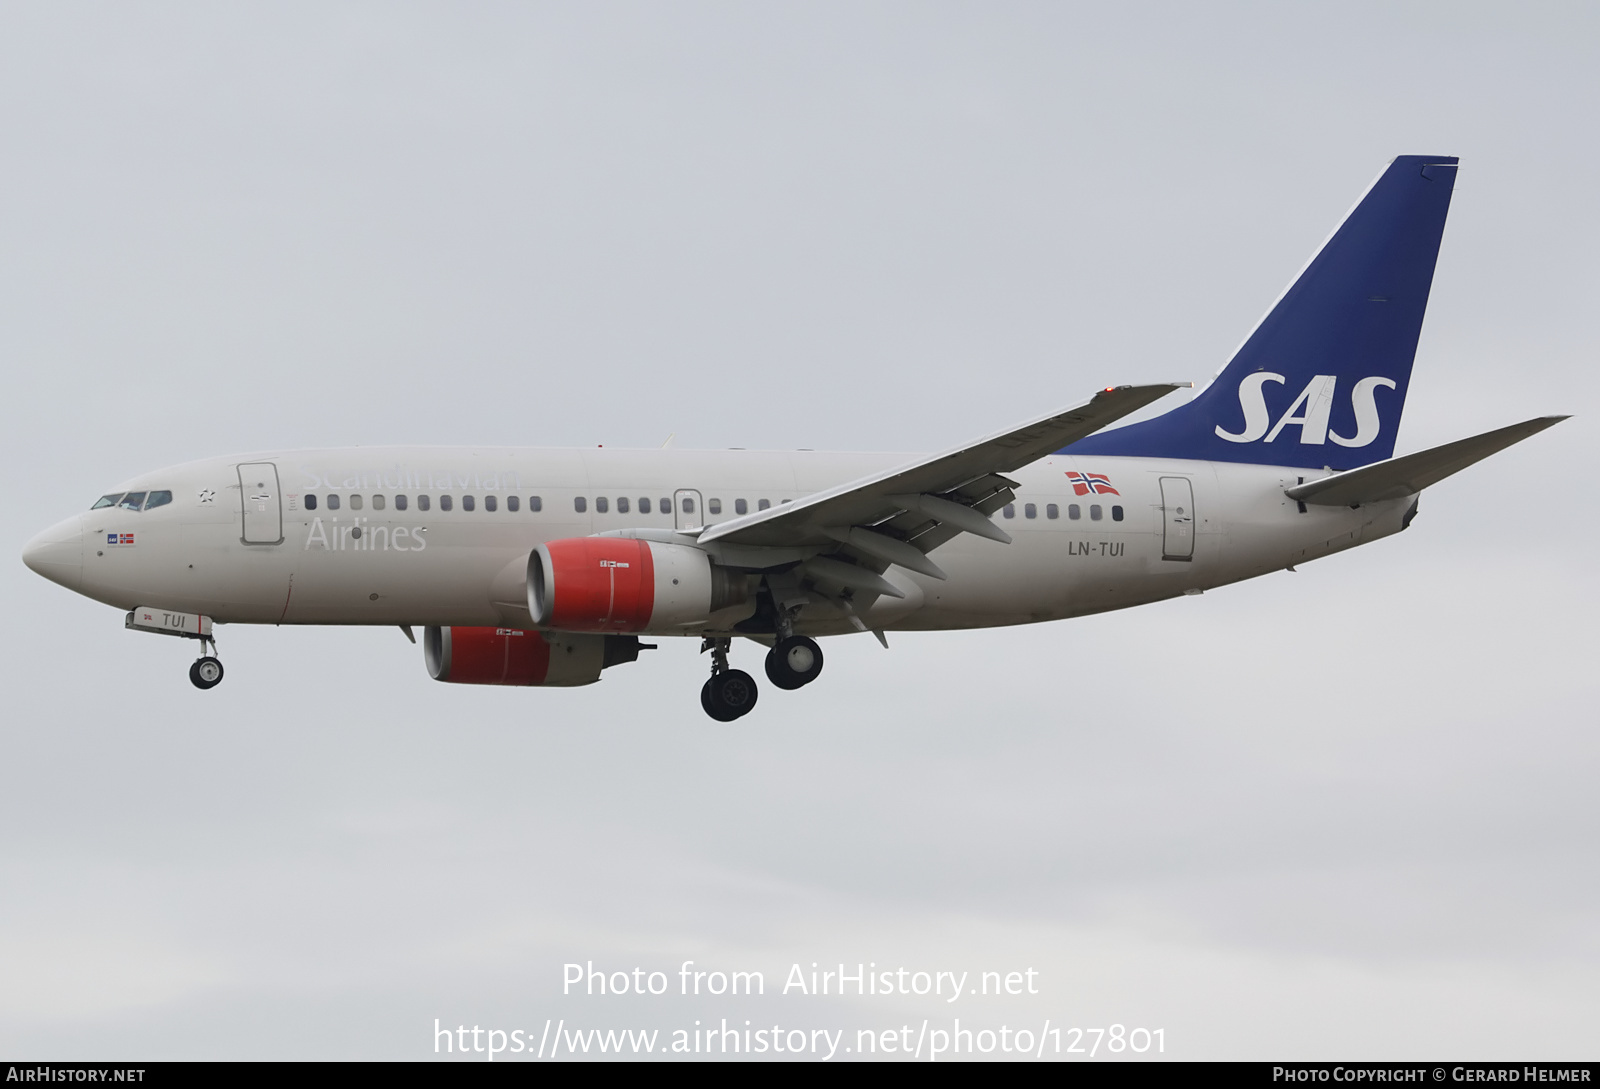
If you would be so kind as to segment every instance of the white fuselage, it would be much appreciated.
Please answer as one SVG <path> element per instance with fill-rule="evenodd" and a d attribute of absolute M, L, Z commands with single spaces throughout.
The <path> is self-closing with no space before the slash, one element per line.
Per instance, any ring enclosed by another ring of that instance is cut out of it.
<path fill-rule="evenodd" d="M 713 525 L 766 502 L 777 505 L 913 459 L 901 455 L 804 452 L 392 447 L 292 451 L 210 459 L 141 475 L 118 490 L 171 490 L 172 502 L 143 512 L 107 507 L 85 512 L 49 531 L 52 579 L 119 609 L 153 607 L 208 616 L 221 623 L 532 627 L 525 576 L 529 552 L 543 542 L 613 531 Z M 933 552 L 946 581 L 892 567 L 886 574 L 907 596 L 877 598 L 863 619 L 882 630 L 954 629 L 1048 621 L 1150 602 L 1246 579 L 1388 535 L 1402 529 L 1412 497 L 1359 507 L 1301 507 L 1282 491 L 1307 477 L 1308 471 L 1234 463 L 1055 455 L 1015 472 L 1016 502 L 994 521 L 1015 539 L 1008 545 L 963 534 Z M 796 631 L 825 634 L 853 630 L 839 612 L 820 603 L 797 616 Z M 242 479 L 239 465 L 276 465 L 276 513 Z M 1110 491 L 1082 495 L 1067 474 L 1099 474 Z M 281 524 L 281 540 L 262 540 L 261 525 Z M 81 543 L 81 572 L 72 571 L 73 538 Z M 657 634 L 713 633 L 705 626 Z"/>

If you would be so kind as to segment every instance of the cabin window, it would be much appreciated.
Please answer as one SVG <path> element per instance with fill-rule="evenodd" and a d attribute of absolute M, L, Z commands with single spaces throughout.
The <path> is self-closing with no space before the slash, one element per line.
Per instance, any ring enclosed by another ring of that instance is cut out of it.
<path fill-rule="evenodd" d="M 404 494 L 397 494 L 394 499 L 394 505 L 396 510 L 403 511 L 407 510 L 408 506 L 408 497 Z"/>
<path fill-rule="evenodd" d="M 1124 508 L 1118 504 L 1111 507 L 1112 520 L 1119 522 L 1124 520 Z"/>
<path fill-rule="evenodd" d="M 466 512 L 471 512 L 475 510 L 476 502 L 474 495 L 467 494 L 462 497 L 462 509 Z"/>
<path fill-rule="evenodd" d="M 1055 520 L 1059 518 L 1059 508 L 1057 504 L 1052 503 L 1046 505 L 1046 519 Z"/>
<path fill-rule="evenodd" d="M 617 499 L 617 512 L 620 514 L 626 514 L 630 512 L 630 500 L 624 496 Z"/>
<path fill-rule="evenodd" d="M 431 506 L 431 500 L 429 495 L 425 494 L 420 494 L 417 499 L 418 509 L 425 512 L 430 510 Z"/>
<path fill-rule="evenodd" d="M 335 493 L 327 496 L 327 510 L 339 510 L 341 506 L 341 497 Z"/>
<path fill-rule="evenodd" d="M 770 508 L 771 506 L 770 500 L 762 498 L 764 499 L 759 499 L 757 504 L 758 510 L 766 510 Z"/>
<path fill-rule="evenodd" d="M 1069 520 L 1080 520 L 1082 516 L 1081 506 L 1077 504 L 1069 504 L 1067 509 Z"/>
<path fill-rule="evenodd" d="M 1003 517 L 1007 519 L 1015 518 L 1016 512 L 1015 504 L 1007 504 L 1003 509 Z"/>
<path fill-rule="evenodd" d="M 1028 519 L 1037 519 L 1037 506 L 1033 503 L 1028 503 L 1024 505 L 1024 516 Z"/>
<path fill-rule="evenodd" d="M 520 507 L 520 497 L 515 495 L 509 495 L 506 500 L 506 505 L 508 512 L 514 513 L 519 511 Z"/>
<path fill-rule="evenodd" d="M 672 508 L 670 499 L 663 497 L 659 501 L 658 508 L 659 514 L 666 515 L 671 513 Z"/>
<path fill-rule="evenodd" d="M 734 507 L 736 515 L 745 515 L 748 511 L 748 504 L 746 500 L 742 498 L 737 498 L 734 503 Z"/>
<path fill-rule="evenodd" d="M 444 512 L 448 512 L 452 510 L 454 501 L 452 496 L 448 494 L 444 494 L 439 497 L 439 509 Z"/>
<path fill-rule="evenodd" d="M 596 512 L 601 514 L 608 513 L 609 507 L 609 502 L 607 497 L 602 496 L 595 499 L 595 508 Z"/>
<path fill-rule="evenodd" d="M 693 514 L 695 510 L 695 503 L 692 497 L 685 496 L 681 502 L 682 512 L 686 514 Z"/>
<path fill-rule="evenodd" d="M 579 496 L 574 498 L 574 509 L 578 514 L 586 513 L 587 509 L 587 497 Z"/>
<path fill-rule="evenodd" d="M 484 502 L 484 507 L 487 512 L 495 512 L 498 508 L 498 500 L 496 496 L 490 495 L 485 497 Z"/>
<path fill-rule="evenodd" d="M 363 497 L 359 494 L 352 494 L 350 497 L 350 510 L 359 510 L 363 509 L 364 505 Z"/>
<path fill-rule="evenodd" d="M 652 509 L 651 500 L 647 497 L 641 497 L 638 502 L 639 513 L 644 514 L 650 514 Z"/>
<path fill-rule="evenodd" d="M 305 510 L 309 511 L 313 511 L 317 509 L 318 501 L 318 496 L 314 493 L 307 493 L 304 497 Z"/>
<path fill-rule="evenodd" d="M 1101 505 L 1097 504 L 1090 504 L 1089 511 L 1090 520 L 1095 521 L 1100 521 L 1103 517 L 1103 509 Z"/>
<path fill-rule="evenodd" d="M 713 515 L 720 515 L 722 512 L 722 503 L 720 498 L 711 498 L 708 502 L 708 512 Z"/>
<path fill-rule="evenodd" d="M 387 504 L 385 496 L 381 494 L 375 494 L 372 498 L 372 508 L 375 510 L 381 510 L 385 509 Z"/>
<path fill-rule="evenodd" d="M 542 511 L 542 497 L 535 495 L 529 497 L 528 508 L 530 512 L 537 513 Z"/>

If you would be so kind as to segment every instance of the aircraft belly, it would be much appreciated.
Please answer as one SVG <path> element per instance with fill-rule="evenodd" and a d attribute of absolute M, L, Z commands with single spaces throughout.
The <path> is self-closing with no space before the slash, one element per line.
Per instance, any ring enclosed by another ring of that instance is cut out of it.
<path fill-rule="evenodd" d="M 1148 533 L 1125 531 L 1110 533 L 1041 530 L 1036 532 L 1015 531 L 1011 546 L 984 541 L 954 542 L 934 557 L 950 575 L 949 581 L 922 580 L 927 603 L 923 610 L 900 627 L 924 629 L 963 628 L 1044 622 L 1118 607 L 1149 594 L 1159 597 L 1181 592 L 1181 588 L 1161 589 L 1171 572 L 1152 571 L 1150 556 L 1152 542 Z M 1158 588 L 1141 593 L 1141 588 L 1153 583 Z"/>

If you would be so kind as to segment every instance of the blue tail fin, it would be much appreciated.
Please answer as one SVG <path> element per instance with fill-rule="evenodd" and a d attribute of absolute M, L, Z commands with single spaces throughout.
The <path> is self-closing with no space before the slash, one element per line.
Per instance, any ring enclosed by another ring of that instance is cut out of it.
<path fill-rule="evenodd" d="M 1065 451 L 1075 455 L 1147 456 L 1348 469 L 1391 458 L 1459 160 L 1450 156 L 1401 156 L 1386 168 L 1209 386 L 1186 405 L 1158 418 L 1084 438 Z"/>

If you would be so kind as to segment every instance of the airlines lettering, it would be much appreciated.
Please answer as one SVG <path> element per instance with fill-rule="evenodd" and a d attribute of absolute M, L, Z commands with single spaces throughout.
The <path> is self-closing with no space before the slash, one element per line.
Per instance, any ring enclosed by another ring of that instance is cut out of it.
<path fill-rule="evenodd" d="M 390 526 L 384 525 L 373 526 L 360 524 L 365 520 L 358 518 L 351 524 L 340 526 L 334 518 L 327 525 L 320 516 L 315 518 L 307 535 L 303 550 L 308 550 L 316 543 L 325 551 L 385 551 L 420 552 L 426 549 L 425 527 Z"/>
<path fill-rule="evenodd" d="M 1365 447 L 1377 439 L 1382 426 L 1375 399 L 1377 387 L 1398 388 L 1395 381 L 1379 376 L 1366 377 L 1357 382 L 1350 393 L 1357 433 L 1349 438 L 1329 430 L 1329 420 L 1334 400 L 1337 376 L 1317 374 L 1311 380 L 1273 425 L 1263 388 L 1269 381 L 1281 385 L 1287 380 L 1283 375 L 1263 371 L 1247 375 L 1239 384 L 1238 393 L 1245 426 L 1239 433 L 1228 432 L 1219 424 L 1215 429 L 1216 436 L 1230 442 L 1243 443 L 1259 441 L 1272 442 L 1289 426 L 1299 427 L 1300 444 L 1321 445 L 1330 439 L 1336 444 L 1351 448 Z"/>

